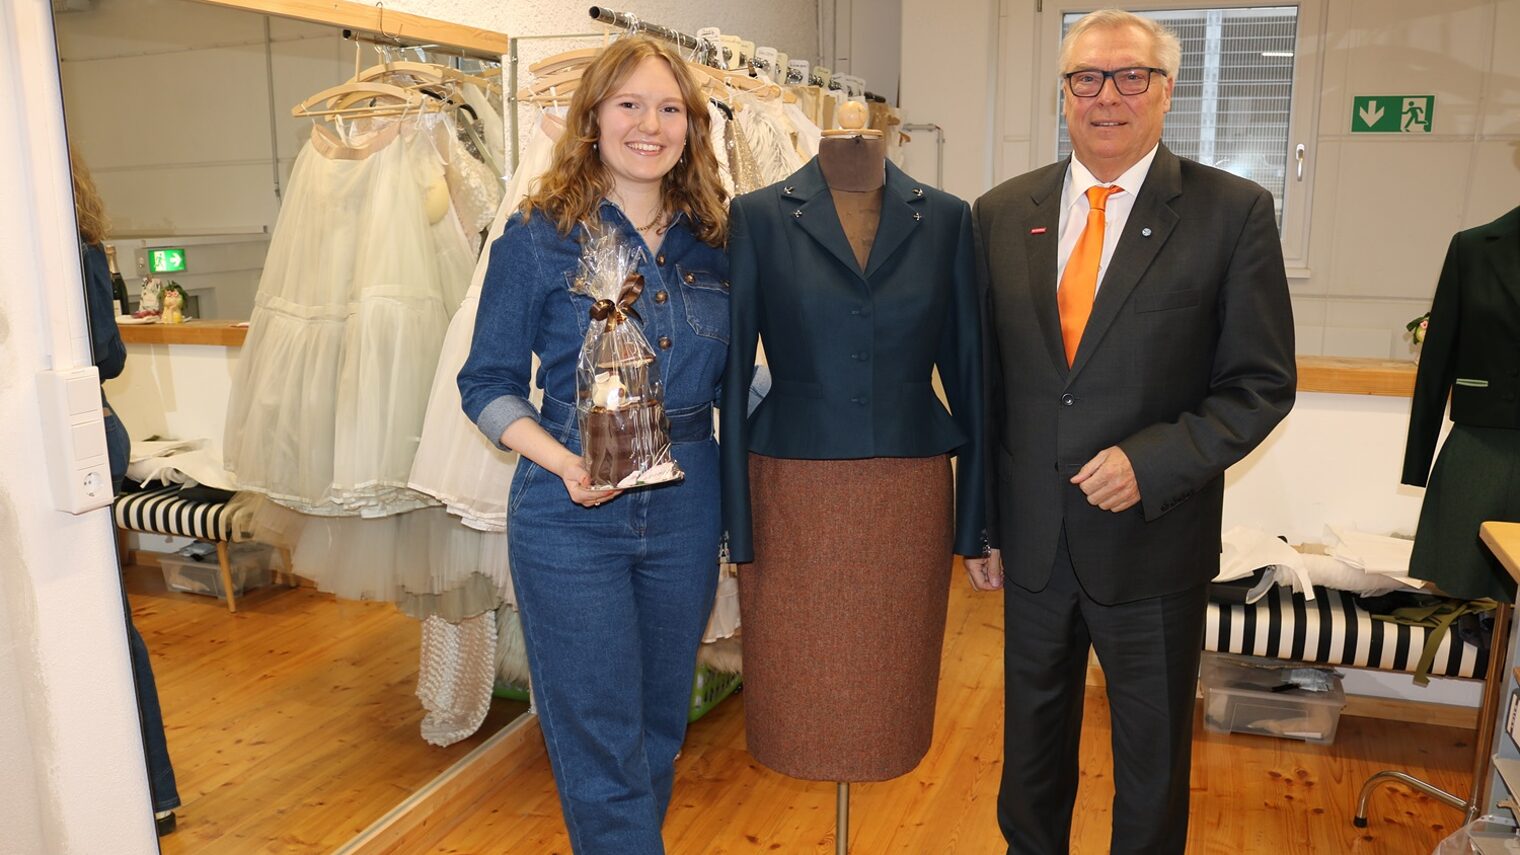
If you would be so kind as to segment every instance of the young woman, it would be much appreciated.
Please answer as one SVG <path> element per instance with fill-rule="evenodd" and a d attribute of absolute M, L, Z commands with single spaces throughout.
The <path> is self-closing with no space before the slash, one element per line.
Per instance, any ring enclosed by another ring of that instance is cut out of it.
<path fill-rule="evenodd" d="M 720 531 L 717 446 L 712 434 L 712 408 L 724 367 L 729 324 L 725 257 L 726 213 L 716 159 L 708 144 L 708 107 L 699 87 L 675 52 L 647 38 L 631 37 L 612 44 L 584 71 L 550 170 L 494 244 L 480 302 L 473 348 L 458 378 L 464 411 L 492 441 L 522 454 L 509 494 L 510 564 L 526 640 L 533 690 L 573 848 L 579 855 L 643 855 L 664 852 L 660 830 L 672 788 L 674 758 L 683 740 L 698 645 L 714 596 Z M 574 374 L 593 300 L 569 291 L 588 229 L 611 229 L 644 254 L 638 268 L 646 283 L 632 308 L 656 354 L 675 457 L 686 477 L 678 483 L 621 492 L 593 492 L 581 462 Z M 541 360 L 542 412 L 527 401 L 532 354 Z"/>

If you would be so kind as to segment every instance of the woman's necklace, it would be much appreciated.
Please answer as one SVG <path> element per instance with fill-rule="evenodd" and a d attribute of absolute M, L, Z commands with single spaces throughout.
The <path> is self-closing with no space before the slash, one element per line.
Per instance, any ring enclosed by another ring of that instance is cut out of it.
<path fill-rule="evenodd" d="M 642 233 L 655 229 L 663 224 L 667 215 L 662 206 L 657 210 L 647 225 L 639 226 L 629 214 L 629 207 L 619 195 L 612 193 L 613 198 L 625 215 L 638 231 Z"/>

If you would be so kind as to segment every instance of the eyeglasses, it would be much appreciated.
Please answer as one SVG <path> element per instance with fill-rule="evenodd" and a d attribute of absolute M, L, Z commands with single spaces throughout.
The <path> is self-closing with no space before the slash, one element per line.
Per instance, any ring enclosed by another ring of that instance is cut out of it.
<path fill-rule="evenodd" d="M 1088 98 L 1096 97 L 1101 91 L 1106 79 L 1112 79 L 1119 94 L 1131 96 L 1145 93 L 1148 90 L 1152 74 L 1168 75 L 1164 69 L 1150 67 L 1130 67 L 1108 71 L 1093 69 L 1082 69 L 1063 75 L 1072 94 L 1077 97 Z"/>

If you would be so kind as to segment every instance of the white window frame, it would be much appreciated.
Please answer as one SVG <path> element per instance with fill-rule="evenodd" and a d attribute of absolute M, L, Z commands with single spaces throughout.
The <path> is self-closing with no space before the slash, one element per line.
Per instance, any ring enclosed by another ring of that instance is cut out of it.
<path fill-rule="evenodd" d="M 1290 278 L 1308 278 L 1309 240 L 1315 169 L 1318 118 L 1327 8 L 1324 0 L 1154 0 L 1125 0 L 1120 6 L 1130 11 L 1227 8 L 1271 6 L 1298 6 L 1298 16 L 1288 137 L 1289 149 L 1283 203 L 1281 239 L 1285 263 Z M 1046 1 L 1038 15 L 1039 63 L 1034 84 L 1034 102 L 1036 106 L 1033 147 L 1037 163 L 1051 163 L 1056 157 L 1060 110 L 1059 47 L 1065 14 L 1084 13 L 1102 7 L 1091 2 Z M 1295 162 L 1294 153 L 1302 145 L 1303 159 Z"/>

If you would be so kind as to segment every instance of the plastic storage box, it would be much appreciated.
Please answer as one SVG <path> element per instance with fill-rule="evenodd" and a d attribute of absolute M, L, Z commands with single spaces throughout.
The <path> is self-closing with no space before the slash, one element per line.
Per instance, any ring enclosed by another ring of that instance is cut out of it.
<path fill-rule="evenodd" d="M 212 553 L 199 560 L 179 553 L 163 555 L 160 560 L 166 586 L 171 590 L 213 596 L 224 600 L 226 596 L 216 554 Z M 256 543 L 228 544 L 229 561 L 234 596 L 241 596 L 246 590 L 263 586 L 269 583 L 273 547 Z"/>
<path fill-rule="evenodd" d="M 1330 673 L 1330 691 L 1311 691 L 1291 686 L 1287 678 L 1290 671 L 1313 666 L 1297 664 L 1284 665 L 1281 660 L 1238 657 L 1205 652 L 1202 661 L 1200 679 L 1205 701 L 1205 728 L 1212 731 L 1267 735 L 1320 744 L 1333 743 L 1345 700 L 1340 675 Z"/>

